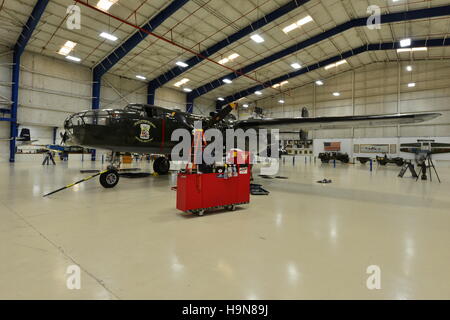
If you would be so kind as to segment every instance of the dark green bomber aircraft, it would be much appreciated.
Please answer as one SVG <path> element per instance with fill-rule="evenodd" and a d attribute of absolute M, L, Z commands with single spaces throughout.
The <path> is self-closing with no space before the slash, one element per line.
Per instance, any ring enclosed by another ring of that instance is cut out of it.
<path fill-rule="evenodd" d="M 227 129 L 282 129 L 309 130 L 354 127 L 363 127 L 419 123 L 430 120 L 442 115 L 438 113 L 405 114 L 383 115 L 303 118 L 275 118 L 236 120 L 230 113 L 237 106 L 231 103 L 220 111 L 209 116 L 201 116 L 151 105 L 137 104 L 131 104 L 123 109 L 114 109 L 94 110 L 77 113 L 70 116 L 65 122 L 65 132 L 63 136 L 63 142 L 67 145 L 73 145 L 91 148 L 108 150 L 112 152 L 111 163 L 108 171 L 100 176 L 101 184 L 106 188 L 112 188 L 118 183 L 119 177 L 117 171 L 120 164 L 115 157 L 117 152 L 128 152 L 146 154 L 161 155 L 154 162 L 153 169 L 159 174 L 167 174 L 170 168 L 170 157 L 172 148 L 180 142 L 170 140 L 174 130 L 183 128 L 193 132 L 195 121 L 202 121 L 203 129 L 215 128 L 223 131 Z"/>

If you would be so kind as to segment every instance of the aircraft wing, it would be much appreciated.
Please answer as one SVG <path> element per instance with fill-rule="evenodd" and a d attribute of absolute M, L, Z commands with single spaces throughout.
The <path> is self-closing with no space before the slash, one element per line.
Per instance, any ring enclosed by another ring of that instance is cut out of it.
<path fill-rule="evenodd" d="M 320 117 L 312 118 L 277 118 L 255 119 L 242 120 L 235 123 L 235 128 L 240 128 L 244 129 L 251 128 L 274 129 L 286 130 L 303 129 L 309 130 L 328 129 L 343 128 L 360 127 L 387 126 L 419 123 L 432 120 L 442 115 L 439 113 L 419 113 L 413 114 L 408 114 L 375 115 L 359 116 Z"/>

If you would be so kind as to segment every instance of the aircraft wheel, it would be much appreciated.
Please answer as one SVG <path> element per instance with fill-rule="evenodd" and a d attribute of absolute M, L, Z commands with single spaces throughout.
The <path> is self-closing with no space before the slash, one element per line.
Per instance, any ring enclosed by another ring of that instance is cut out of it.
<path fill-rule="evenodd" d="M 113 188 L 118 184 L 120 177 L 117 171 L 115 170 L 109 170 L 109 171 L 100 175 L 100 181 L 101 185 L 105 188 Z"/>
<path fill-rule="evenodd" d="M 160 175 L 165 175 L 169 172 L 170 168 L 170 162 L 167 158 L 163 157 L 158 157 L 154 162 L 153 167 L 154 171 Z"/>

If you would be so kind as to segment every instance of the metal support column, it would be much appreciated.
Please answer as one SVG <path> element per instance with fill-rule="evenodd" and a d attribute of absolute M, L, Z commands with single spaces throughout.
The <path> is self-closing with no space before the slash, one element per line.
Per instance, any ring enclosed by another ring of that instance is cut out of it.
<path fill-rule="evenodd" d="M 13 56 L 12 77 L 11 100 L 12 100 L 11 109 L 11 115 L 10 136 L 11 140 L 10 141 L 10 156 L 9 160 L 11 163 L 15 162 L 16 144 L 16 139 L 18 135 L 17 115 L 18 109 L 18 96 L 20 76 L 20 55 L 16 49 Z"/>
<path fill-rule="evenodd" d="M 50 0 L 38 0 L 29 18 L 24 26 L 15 46 L 13 55 L 12 76 L 11 100 L 12 102 L 11 106 L 10 147 L 10 156 L 9 160 L 11 163 L 15 162 L 16 144 L 16 140 L 18 133 L 18 127 L 17 120 L 19 92 L 20 78 L 20 67 L 21 57 L 25 49 L 47 6 Z"/>
<path fill-rule="evenodd" d="M 186 104 L 186 112 L 191 113 L 193 113 L 194 107 L 194 99 L 189 96 L 191 95 L 187 95 Z"/>

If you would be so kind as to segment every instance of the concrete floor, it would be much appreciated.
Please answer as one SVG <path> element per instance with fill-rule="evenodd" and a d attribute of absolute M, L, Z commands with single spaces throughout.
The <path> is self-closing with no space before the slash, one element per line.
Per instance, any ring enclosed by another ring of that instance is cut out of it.
<path fill-rule="evenodd" d="M 111 190 L 102 189 L 96 179 L 43 200 L 42 194 L 81 178 L 79 169 L 93 166 L 90 162 L 72 162 L 44 168 L 37 163 L 0 164 L 0 299 L 351 299 L 450 299 L 450 168 L 440 168 L 443 184 L 396 178 L 398 167 L 380 168 L 371 173 L 362 165 L 323 166 L 319 164 L 287 163 L 281 169 L 281 175 L 288 176 L 290 180 L 273 180 L 257 179 L 271 192 L 270 196 L 252 197 L 252 203 L 244 209 L 233 212 L 219 212 L 202 217 L 186 216 L 175 210 L 175 192 L 169 189 L 175 184 L 175 175 L 140 179 L 122 179 L 118 187 Z M 66 268 L 74 263 L 82 268 L 81 290 L 68 290 L 66 286 Z M 368 290 L 366 269 L 370 264 L 381 267 L 381 290 Z M 325 178 L 333 179 L 333 185 L 318 185 L 316 181 Z"/>

